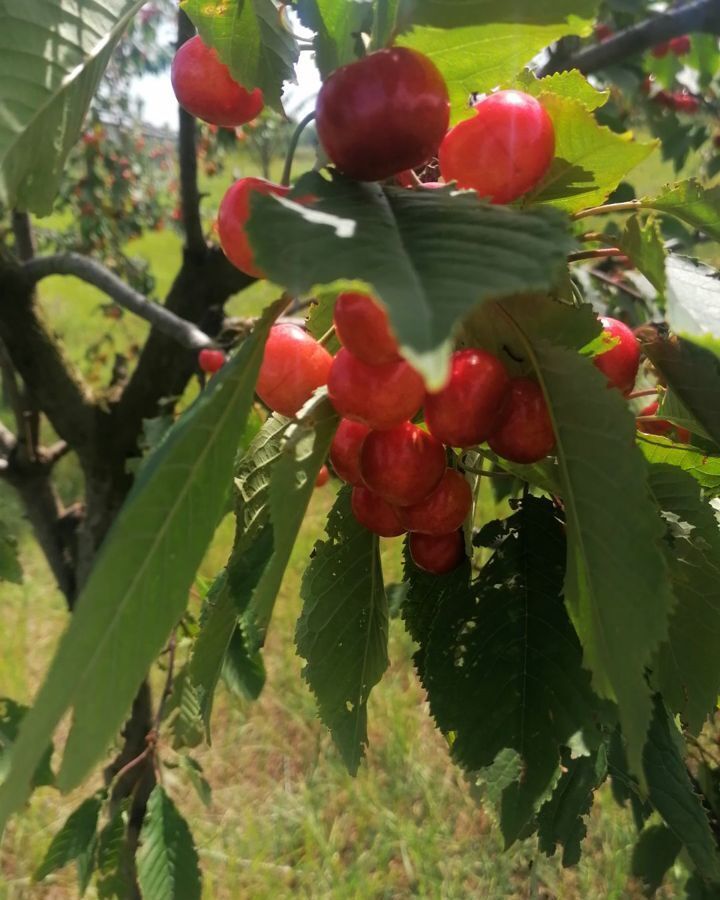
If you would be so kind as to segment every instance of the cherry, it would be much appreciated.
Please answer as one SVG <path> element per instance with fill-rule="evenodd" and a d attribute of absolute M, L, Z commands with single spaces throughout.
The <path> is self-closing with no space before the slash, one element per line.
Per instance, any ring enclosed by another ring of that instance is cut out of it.
<path fill-rule="evenodd" d="M 404 361 L 371 366 L 358 359 L 344 347 L 334 357 L 328 380 L 329 397 L 334 407 L 341 416 L 367 425 L 376 430 L 390 429 L 415 416 L 422 405 L 424 394 L 424 385 L 421 377 Z"/>
<path fill-rule="evenodd" d="M 695 97 L 685 92 L 680 91 L 672 93 L 672 106 L 676 111 L 688 114 L 694 114 L 700 109 L 700 101 Z"/>
<path fill-rule="evenodd" d="M 410 534 L 409 541 L 410 554 L 416 566 L 430 573 L 439 575 L 444 574 L 456 568 L 461 562 L 465 555 L 463 535 L 459 530 L 448 534 L 439 536 L 416 533 Z"/>
<path fill-rule="evenodd" d="M 651 50 L 651 54 L 654 58 L 661 59 L 665 57 L 669 53 L 670 49 L 670 41 L 665 41 L 667 42 L 662 42 L 654 46 Z"/>
<path fill-rule="evenodd" d="M 679 443 L 686 444 L 690 443 L 691 436 L 688 430 L 679 426 L 674 426 L 671 422 L 661 419 L 654 421 L 638 421 L 638 429 L 644 433 L 672 437 L 672 432 L 675 432 Z M 653 416 L 657 415 L 659 405 L 658 401 L 653 401 L 641 410 L 639 416 Z"/>
<path fill-rule="evenodd" d="M 605 23 L 597 23 L 594 27 L 594 33 L 596 38 L 599 42 L 603 42 L 607 40 L 615 34 L 614 30 L 610 26 Z"/>
<path fill-rule="evenodd" d="M 371 431 L 364 441 L 360 456 L 360 469 L 364 484 L 389 502 L 398 506 L 410 506 L 423 500 L 436 488 L 443 476 L 446 466 L 445 450 L 442 443 L 425 431 L 410 422 L 405 422 L 397 427 L 384 431 Z"/>
<path fill-rule="evenodd" d="M 400 520 L 397 509 L 391 504 L 363 485 L 358 485 L 353 488 L 351 499 L 351 505 L 353 513 L 358 522 L 369 530 L 382 537 L 396 537 L 406 532 Z"/>
<path fill-rule="evenodd" d="M 668 46 L 670 52 L 679 57 L 680 56 L 685 55 L 691 52 L 692 47 L 691 38 L 687 35 L 682 35 L 674 38 L 670 40 Z"/>
<path fill-rule="evenodd" d="M 509 401 L 501 425 L 488 440 L 489 447 L 501 457 L 516 463 L 530 464 L 545 458 L 555 448 L 555 437 L 551 420 L 542 390 L 536 382 L 528 378 L 514 378 L 511 382 Z"/>
<path fill-rule="evenodd" d="M 201 370 L 207 374 L 213 374 L 220 370 L 224 364 L 226 359 L 224 351 L 205 348 L 198 353 L 198 363 Z"/>
<path fill-rule="evenodd" d="M 255 278 L 264 278 L 265 274 L 255 263 L 254 254 L 245 230 L 245 225 L 250 215 L 250 193 L 255 192 L 268 195 L 286 196 L 291 188 L 275 184 L 260 178 L 246 177 L 235 182 L 226 192 L 220 205 L 218 217 L 218 232 L 222 248 L 226 256 L 238 269 Z"/>
<path fill-rule="evenodd" d="M 315 485 L 318 489 L 324 486 L 328 483 L 330 477 L 330 473 L 328 467 L 324 464 L 320 469 L 317 476 L 316 480 Z"/>
<path fill-rule="evenodd" d="M 615 340 L 619 341 L 616 345 L 596 356 L 593 361 L 597 368 L 606 375 L 609 385 L 617 388 L 624 393 L 629 393 L 633 388 L 639 367 L 640 357 L 640 351 L 638 343 L 632 330 L 622 322 L 616 319 L 608 317 L 599 318 L 604 328 L 603 339 L 605 343 L 610 344 Z"/>
<path fill-rule="evenodd" d="M 491 94 L 476 105 L 474 117 L 462 121 L 449 132 L 440 146 L 439 155 L 440 170 L 445 181 L 456 181 L 460 188 L 473 188 L 481 198 L 488 198 L 495 204 L 509 203 L 526 193 L 540 182 L 548 170 L 554 156 L 555 140 L 553 123 L 543 106 L 533 96 L 514 90 L 507 90 Z"/>
<path fill-rule="evenodd" d="M 346 419 L 342 419 L 331 444 L 329 457 L 336 474 L 344 481 L 354 485 L 360 483 L 361 479 L 360 470 L 360 454 L 363 443 L 370 430 L 366 425 Z"/>
<path fill-rule="evenodd" d="M 316 109 L 316 123 L 319 139 L 331 161 L 348 176 L 363 181 L 377 181 L 418 166 L 434 156 L 449 124 L 449 98 L 444 80 L 432 61 L 416 51 L 401 46 L 378 51 L 334 71 L 325 82 L 319 93 Z"/>
<path fill-rule="evenodd" d="M 504 366 L 495 356 L 482 350 L 469 349 L 457 351 L 452 355 L 450 380 L 439 392 L 425 396 L 425 418 L 430 432 L 445 444 L 457 447 L 470 447 L 484 442 L 496 427 L 509 391 L 510 380 Z"/>
<path fill-rule="evenodd" d="M 261 400 L 272 410 L 286 416 L 294 416 L 311 396 L 315 389 L 326 383 L 332 362 L 332 357 L 324 347 L 298 325 L 282 322 L 272 327 L 266 345 L 256 387 L 256 391 Z"/>
<path fill-rule="evenodd" d="M 171 69 L 171 82 L 178 102 L 188 113 L 209 123 L 225 127 L 235 127 L 251 121 L 262 111 L 264 105 L 262 92 L 259 88 L 249 91 L 233 79 L 227 66 L 222 63 L 215 50 L 205 44 L 197 34 L 181 46 L 175 55 Z"/>
<path fill-rule="evenodd" d="M 460 528 L 472 508 L 472 492 L 466 479 L 454 469 L 447 468 L 440 482 L 433 492 L 417 504 L 399 509 L 400 520 L 407 531 L 438 535 L 445 535 Z"/>
<path fill-rule="evenodd" d="M 400 359 L 397 342 L 391 333 L 387 312 L 366 294 L 347 292 L 339 295 L 334 308 L 334 322 L 336 333 L 340 341 L 356 358 L 369 365 L 379 365 L 398 361 Z"/>

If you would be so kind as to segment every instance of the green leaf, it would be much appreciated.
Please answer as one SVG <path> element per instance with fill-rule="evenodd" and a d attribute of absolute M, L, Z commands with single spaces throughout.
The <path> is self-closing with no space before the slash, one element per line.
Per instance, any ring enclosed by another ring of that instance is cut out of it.
<path fill-rule="evenodd" d="M 444 597 L 442 607 L 434 619 L 425 648 L 423 683 L 428 693 L 431 711 L 444 734 L 453 734 L 452 755 L 465 768 L 475 772 L 492 764 L 500 750 L 514 748 L 522 759 L 522 777 L 503 791 L 500 820 L 507 845 L 517 838 L 554 782 L 560 761 L 560 748 L 567 745 L 578 731 L 594 729 L 593 717 L 598 711 L 598 702 L 590 689 L 590 676 L 582 667 L 582 650 L 568 618 L 562 596 L 566 549 L 563 528 L 550 501 L 527 496 L 518 512 L 506 521 L 495 551 L 472 587 Z"/>
<path fill-rule="evenodd" d="M 314 40 L 316 63 L 323 78 L 340 66 L 352 61 L 356 58 L 358 35 L 371 9 L 367 0 L 298 0 L 297 13 L 304 25 L 316 32 Z"/>
<path fill-rule="evenodd" d="M 655 825 L 644 828 L 633 850 L 631 871 L 634 876 L 642 881 L 648 896 L 653 896 L 662 883 L 667 872 L 673 865 L 682 846 L 681 841 L 664 825 Z"/>
<path fill-rule="evenodd" d="M 672 330 L 676 333 L 691 337 L 695 336 L 702 337 L 707 335 L 720 339 L 720 271 L 702 263 L 697 260 L 673 255 L 667 259 L 667 271 L 668 289 L 666 318 Z"/>
<path fill-rule="evenodd" d="M 633 216 L 627 219 L 624 231 L 619 240 L 618 245 L 630 258 L 636 267 L 656 289 L 660 295 L 664 295 L 666 288 L 666 275 L 665 271 L 666 257 L 662 234 L 658 222 L 651 217 L 643 224 L 638 216 Z M 669 267 L 672 263 L 674 258 L 670 257 L 667 261 Z"/>
<path fill-rule="evenodd" d="M 223 661 L 222 676 L 227 687 L 233 694 L 244 699 L 255 700 L 260 696 L 266 680 L 266 674 L 263 659 L 259 650 L 251 652 L 248 645 L 248 637 L 246 633 L 246 624 L 241 620 L 234 630 Z"/>
<path fill-rule="evenodd" d="M 88 8 L 79 9 L 75 0 L 37 0 L 30 11 L 23 3 L 3 3 L 0 7 L 0 58 L 3 64 L 3 114 L 0 120 L 0 199 L 10 207 L 16 206 L 43 215 L 50 214 L 69 152 L 78 139 L 86 112 L 113 51 L 128 24 L 146 0 L 97 0 Z"/>
<path fill-rule="evenodd" d="M 553 121 L 556 141 L 555 157 L 548 173 L 538 187 L 526 198 L 526 202 L 549 204 L 570 213 L 604 202 L 627 173 L 651 154 L 656 147 L 656 143 L 638 143 L 630 133 L 620 135 L 598 124 L 593 114 L 580 101 L 547 93 L 540 95 L 540 100 Z"/>
<path fill-rule="evenodd" d="M 517 0 L 511 4 L 496 0 L 417 0 L 413 17 L 416 27 L 408 34 L 401 36 L 398 43 L 415 49 L 430 57 L 439 68 L 447 83 L 451 101 L 453 122 L 470 115 L 468 101 L 471 93 L 487 91 L 510 80 L 543 49 L 566 34 L 588 34 L 598 4 L 596 0 L 556 0 L 552 3 L 539 4 L 533 0 Z"/>
<path fill-rule="evenodd" d="M 137 858 L 137 869 L 138 881 L 145 900 L 201 900 L 201 876 L 197 853 L 188 824 L 161 785 L 156 785 L 150 796 L 140 838 L 141 844 Z"/>
<path fill-rule="evenodd" d="M 388 665 L 388 610 L 379 555 L 378 539 L 355 520 L 350 507 L 350 488 L 342 488 L 327 520 L 327 539 L 316 542 L 310 563 L 304 573 L 301 590 L 303 609 L 297 625 L 296 642 L 299 655 L 307 661 L 302 674 L 317 698 L 320 717 L 328 727 L 350 773 L 356 774 L 367 745 L 367 703 L 371 690 L 380 680 Z"/>
<path fill-rule="evenodd" d="M 592 111 L 601 107 L 606 103 L 610 95 L 608 91 L 599 91 L 577 70 L 561 72 L 539 79 L 529 70 L 525 70 L 506 87 L 517 89 L 538 97 L 545 93 L 556 95 L 580 102 L 585 109 Z"/>
<path fill-rule="evenodd" d="M 96 843 L 96 834 L 99 814 L 103 804 L 103 798 L 99 795 L 95 795 L 82 803 L 68 818 L 60 830 L 55 834 L 43 860 L 33 876 L 33 880 L 37 882 L 74 861 L 77 862 L 80 883 L 89 881 L 88 870 L 92 872 L 92 865 L 89 860 L 94 854 Z"/>
<path fill-rule="evenodd" d="M 128 800 L 119 805 L 108 822 L 100 832 L 97 847 L 97 872 L 96 883 L 99 899 L 110 900 L 132 896 L 134 882 L 133 869 L 133 861 L 127 838 L 127 810 Z"/>
<path fill-rule="evenodd" d="M 670 215 L 703 232 L 715 240 L 720 240 L 720 185 L 705 187 L 694 178 L 666 188 L 660 195 L 654 198 L 645 197 L 639 202 L 643 208 L 656 210 Z"/>
<path fill-rule="evenodd" d="M 167 713 L 171 718 L 171 730 L 173 737 L 172 748 L 194 747 L 202 742 L 204 731 L 198 690 L 192 682 L 189 665 L 180 670 L 174 680 L 172 692 L 168 702 Z"/>
<path fill-rule="evenodd" d="M 659 698 L 656 697 L 652 721 L 643 755 L 643 762 L 650 799 L 671 831 L 686 849 L 699 875 L 712 882 L 720 882 L 720 859 L 716 842 L 708 821 L 708 815 L 699 797 L 695 792 L 683 759 L 684 749 L 682 739 Z"/>
<path fill-rule="evenodd" d="M 236 448 L 253 401 L 253 392 L 266 337 L 279 308 L 274 306 L 258 323 L 253 333 L 180 420 L 141 473 L 104 543 L 34 705 L 22 722 L 8 778 L 0 788 L 0 830 L 10 813 L 23 803 L 30 788 L 32 775 L 58 722 L 69 709 L 75 710 L 58 780 L 61 789 L 68 790 L 79 783 L 118 731 L 143 678 L 185 609 L 192 581 L 224 508 Z"/>
<path fill-rule="evenodd" d="M 17 739 L 21 723 L 29 708 L 9 698 L 0 698 L 0 785 L 5 779 L 10 770 L 14 743 Z M 38 764 L 32 779 L 32 787 L 54 785 L 55 778 L 51 765 L 53 746 L 49 743 Z"/>
<path fill-rule="evenodd" d="M 312 290 L 315 286 L 345 280 L 362 280 L 387 307 L 392 325 L 405 354 L 424 375 L 430 388 L 443 384 L 451 349 L 451 337 L 459 321 L 482 301 L 521 293 L 549 291 L 565 269 L 567 252 L 574 246 L 566 218 L 553 210 L 520 211 L 481 203 L 473 192 L 457 192 L 449 188 L 430 191 L 410 191 L 351 181 L 338 176 L 331 182 L 314 172 L 301 177 L 293 196 L 313 196 L 318 200 L 309 207 L 283 199 L 254 197 L 248 231 L 258 262 L 273 280 L 297 295 Z"/>
<path fill-rule="evenodd" d="M 190 18 L 204 41 L 215 48 L 220 58 L 229 68 L 234 79 L 248 89 L 261 87 L 266 103 L 282 112 L 281 94 L 284 81 L 295 81 L 294 66 L 300 54 L 295 39 L 287 28 L 273 0 L 183 0 L 181 6 Z"/>
<path fill-rule="evenodd" d="M 184 754 L 180 758 L 180 766 L 186 773 L 198 796 L 206 807 L 211 806 L 212 796 L 212 790 L 210 785 L 203 775 L 203 769 L 199 762 L 192 756 Z"/>
<path fill-rule="evenodd" d="M 584 820 L 591 810 L 595 791 L 607 777 L 607 760 L 604 745 L 601 745 L 598 751 L 592 755 L 572 759 L 568 750 L 563 750 L 563 772 L 550 798 L 541 808 L 538 815 L 539 848 L 548 856 L 554 855 L 557 845 L 563 845 L 562 866 L 567 867 L 577 865 L 581 856 L 581 844 L 587 832 Z"/>
<path fill-rule="evenodd" d="M 19 556 L 17 539 L 9 533 L 7 525 L 0 518 L 0 581 L 6 581 L 17 584 L 22 584 L 23 580 L 23 571 L 20 563 Z"/>
<path fill-rule="evenodd" d="M 684 445 L 675 444 L 667 438 L 655 435 L 647 435 L 639 433 L 637 438 L 639 447 L 643 453 L 647 461 L 653 464 L 663 463 L 667 465 L 676 467 L 689 474 L 703 487 L 713 493 L 720 491 L 720 455 L 711 455 Z"/>
<path fill-rule="evenodd" d="M 601 696 L 616 700 L 629 749 L 631 768 L 637 772 L 650 714 L 650 697 L 643 672 L 661 641 L 666 637 L 668 616 L 673 602 L 660 543 L 665 529 L 647 490 L 645 463 L 634 444 L 635 422 L 619 392 L 608 390 L 604 378 L 589 359 L 524 333 L 518 326 L 546 397 L 557 440 L 557 454 L 567 521 L 568 551 L 565 600 L 584 650 L 584 665 L 592 671 L 594 687 Z"/>
<path fill-rule="evenodd" d="M 675 467 L 658 463 L 650 467 L 650 487 L 662 511 L 670 516 L 671 533 L 666 553 L 677 604 L 671 615 L 667 642 L 660 649 L 657 668 L 657 683 L 666 701 L 674 711 L 680 713 L 693 733 L 698 733 L 709 715 L 716 709 L 720 680 L 720 654 L 716 651 L 720 640 L 720 531 L 712 508 L 702 499 L 700 487 L 692 477 Z"/>

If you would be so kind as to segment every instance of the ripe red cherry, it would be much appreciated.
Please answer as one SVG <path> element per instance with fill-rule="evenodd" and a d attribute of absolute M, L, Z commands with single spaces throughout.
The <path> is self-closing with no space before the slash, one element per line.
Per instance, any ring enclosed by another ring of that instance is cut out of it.
<path fill-rule="evenodd" d="M 694 114 L 700 109 L 700 102 L 696 97 L 684 92 L 675 92 L 671 95 L 672 99 L 672 106 L 676 111 L 688 114 Z"/>
<path fill-rule="evenodd" d="M 619 320 L 608 317 L 601 317 L 601 322 L 604 330 L 603 339 L 608 345 L 617 340 L 617 344 L 604 352 L 594 357 L 593 361 L 597 368 L 606 375 L 610 385 L 617 388 L 624 393 L 629 393 L 633 388 L 639 367 L 640 357 L 639 345 L 632 330 Z"/>
<path fill-rule="evenodd" d="M 405 529 L 400 521 L 397 509 L 391 504 L 364 486 L 358 485 L 353 488 L 351 499 L 351 505 L 353 513 L 358 522 L 369 530 L 382 537 L 396 537 L 405 533 Z"/>
<path fill-rule="evenodd" d="M 265 273 L 255 264 L 253 251 L 246 233 L 245 226 L 250 214 L 250 193 L 255 192 L 266 195 L 286 196 L 289 192 L 290 188 L 275 184 L 260 178 L 248 177 L 236 181 L 226 192 L 220 205 L 218 217 L 218 233 L 223 251 L 230 261 L 239 269 L 252 277 L 265 278 Z"/>
<path fill-rule="evenodd" d="M 336 474 L 347 483 L 355 485 L 361 482 L 360 467 L 360 454 L 363 443 L 370 430 L 366 425 L 346 419 L 342 419 L 331 444 L 329 457 Z"/>
<path fill-rule="evenodd" d="M 603 42 L 607 40 L 615 34 L 614 30 L 610 26 L 605 23 L 597 23 L 594 27 L 594 33 L 596 38 L 599 42 Z"/>
<path fill-rule="evenodd" d="M 360 469 L 364 484 L 389 502 L 398 506 L 409 506 L 423 500 L 437 487 L 443 476 L 446 466 L 445 449 L 440 441 L 410 422 L 406 422 L 390 430 L 371 432 L 364 441 L 360 457 Z"/>
<path fill-rule="evenodd" d="M 353 178 L 364 181 L 381 180 L 420 165 L 435 155 L 449 124 L 449 99 L 446 85 L 434 63 L 422 54 L 408 48 L 397 47 L 378 51 L 334 71 L 325 82 L 319 93 L 316 109 L 316 123 L 319 139 L 330 159 L 341 171 Z"/>
<path fill-rule="evenodd" d="M 221 369 L 225 362 L 225 356 L 224 351 L 205 348 L 198 353 L 198 363 L 201 370 L 207 374 L 213 374 Z"/>
<path fill-rule="evenodd" d="M 667 55 L 670 50 L 670 42 L 668 41 L 666 42 L 662 42 L 654 46 L 651 50 L 651 55 L 655 58 L 659 59 L 663 58 Z"/>
<path fill-rule="evenodd" d="M 422 405 L 424 394 L 424 385 L 421 377 L 404 361 L 371 366 L 358 359 L 344 347 L 334 357 L 328 380 L 328 391 L 331 402 L 341 416 L 367 425 L 371 428 L 379 430 L 392 428 L 415 416 Z"/>
<path fill-rule="evenodd" d="M 215 50 L 204 44 L 199 36 L 195 36 L 181 46 L 173 59 L 171 70 L 171 81 L 178 103 L 190 114 L 212 124 L 225 127 L 237 127 L 254 119 L 263 109 L 263 95 L 260 89 L 249 91 L 233 79 L 227 66 L 222 63 Z"/>
<path fill-rule="evenodd" d="M 687 429 L 677 426 L 666 420 L 659 419 L 655 421 L 638 421 L 638 429 L 644 433 L 671 437 L 674 430 L 678 442 L 685 444 L 689 444 L 691 436 Z M 639 416 L 653 416 L 657 415 L 659 404 L 657 401 L 653 401 L 641 410 Z"/>
<path fill-rule="evenodd" d="M 490 448 L 500 456 L 510 461 L 527 464 L 537 462 L 551 453 L 555 446 L 555 437 L 552 424 L 542 390 L 536 382 L 527 378 L 514 378 L 511 383 L 510 396 L 503 422 L 488 441 Z"/>
<path fill-rule="evenodd" d="M 456 447 L 469 447 L 485 442 L 498 423 L 509 391 L 510 380 L 504 366 L 495 356 L 482 350 L 470 349 L 457 351 L 452 355 L 450 380 L 441 391 L 425 396 L 425 419 L 432 434 L 444 443 Z"/>
<path fill-rule="evenodd" d="M 690 53 L 692 46 L 691 40 L 688 35 L 684 35 L 673 38 L 669 42 L 669 49 L 675 56 L 681 56 Z"/>
<path fill-rule="evenodd" d="M 439 155 L 440 170 L 445 181 L 456 181 L 460 188 L 473 188 L 481 198 L 487 198 L 498 204 L 509 203 L 526 193 L 540 182 L 546 173 L 554 157 L 555 139 L 553 123 L 543 106 L 533 96 L 514 90 L 508 90 L 491 94 L 475 106 L 475 115 L 455 126 L 447 135 L 440 146 Z"/>
<path fill-rule="evenodd" d="M 328 482 L 330 477 L 330 473 L 328 467 L 324 464 L 320 469 L 316 478 L 315 486 L 318 488 L 325 486 Z"/>
<path fill-rule="evenodd" d="M 469 513 L 472 506 L 472 492 L 466 479 L 454 469 L 447 468 L 440 482 L 433 492 L 419 503 L 399 509 L 400 520 L 407 531 L 438 535 L 446 535 L 459 529 Z"/>
<path fill-rule="evenodd" d="M 377 365 L 394 362 L 400 359 L 397 343 L 390 330 L 388 316 L 385 310 L 369 296 L 361 293 L 347 292 L 339 295 L 335 304 L 333 317 L 336 333 L 342 345 L 358 359 L 370 365 Z"/>
<path fill-rule="evenodd" d="M 465 555 L 463 535 L 459 530 L 452 533 L 440 536 L 417 533 L 412 533 L 409 538 L 409 547 L 411 556 L 416 566 L 430 573 L 439 575 L 444 574 L 456 568 L 461 562 Z"/>
<path fill-rule="evenodd" d="M 308 400 L 316 388 L 326 384 L 333 358 L 325 348 L 299 326 L 287 322 L 273 326 L 267 340 L 255 392 L 269 408 L 285 416 L 293 416 Z"/>

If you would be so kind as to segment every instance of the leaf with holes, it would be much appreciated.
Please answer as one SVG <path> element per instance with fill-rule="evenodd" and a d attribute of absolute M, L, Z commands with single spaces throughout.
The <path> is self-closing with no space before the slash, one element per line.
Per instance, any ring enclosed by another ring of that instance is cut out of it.
<path fill-rule="evenodd" d="M 143 896 L 155 900 L 201 900 L 201 877 L 197 852 L 188 824 L 161 785 L 156 785 L 150 796 L 140 836 L 140 847 L 137 857 L 137 868 L 138 880 Z"/>

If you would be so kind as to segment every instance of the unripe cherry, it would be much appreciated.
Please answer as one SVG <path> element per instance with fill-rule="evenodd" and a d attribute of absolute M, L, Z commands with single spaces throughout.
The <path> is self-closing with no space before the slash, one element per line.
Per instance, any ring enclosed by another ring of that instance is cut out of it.
<path fill-rule="evenodd" d="M 227 66 L 222 62 L 214 49 L 208 46 L 196 35 L 181 46 L 176 53 L 171 66 L 171 81 L 178 103 L 192 115 L 214 125 L 233 128 L 253 120 L 262 110 L 264 105 L 262 92 L 259 88 L 249 91 L 233 79 Z"/>
<path fill-rule="evenodd" d="M 272 327 L 267 341 L 256 387 L 256 391 L 261 400 L 272 410 L 286 416 L 293 416 L 310 398 L 315 390 L 326 383 L 332 362 L 332 357 L 324 347 L 298 325 L 287 323 L 281 323 Z"/>
<path fill-rule="evenodd" d="M 207 374 L 213 374 L 219 371 L 225 363 L 226 359 L 224 352 L 220 350 L 204 348 L 198 353 L 198 364 L 201 370 Z"/>
<path fill-rule="evenodd" d="M 618 341 L 616 345 L 594 357 L 593 361 L 596 367 L 606 375 L 609 384 L 626 394 L 632 390 L 636 379 L 640 360 L 640 348 L 633 332 L 629 327 L 619 320 L 609 317 L 600 317 L 604 329 L 603 341 L 608 344 Z"/>
<path fill-rule="evenodd" d="M 472 493 L 469 483 L 460 473 L 453 469 L 447 468 L 438 486 L 423 500 L 411 506 L 399 508 L 400 520 L 407 531 L 438 535 L 445 535 L 460 528 L 471 510 L 472 504 Z"/>
<path fill-rule="evenodd" d="M 498 204 L 509 203 L 526 193 L 540 182 L 550 167 L 555 151 L 555 137 L 553 123 L 543 106 L 533 97 L 520 91 L 506 90 L 489 95 L 475 106 L 475 116 L 461 122 L 448 132 L 440 147 L 439 156 L 440 169 L 445 182 L 456 181 L 459 187 L 475 189 L 479 196 Z"/>
<path fill-rule="evenodd" d="M 358 485 L 353 488 L 351 498 L 351 505 L 353 513 L 358 522 L 372 532 L 382 537 L 396 537 L 405 533 L 405 529 L 400 521 L 397 509 L 381 497 L 362 485 Z"/>
<path fill-rule="evenodd" d="M 395 506 L 409 506 L 423 500 L 436 488 L 443 476 L 446 466 L 445 448 L 436 438 L 410 422 L 406 422 L 390 430 L 371 432 L 364 441 L 360 457 L 361 476 L 366 486 Z"/>
<path fill-rule="evenodd" d="M 417 533 L 409 534 L 409 548 L 412 559 L 416 566 L 432 574 L 440 575 L 450 572 L 460 564 L 465 556 L 463 535 L 459 530 L 449 534 L 440 536 Z"/>
<path fill-rule="evenodd" d="M 509 390 L 510 379 L 504 366 L 495 356 L 482 350 L 468 349 L 457 351 L 452 355 L 450 379 L 444 388 L 438 392 L 427 395 L 425 401 L 425 418 L 430 432 L 442 442 L 454 447 L 470 447 L 485 442 L 500 420 Z"/>
<path fill-rule="evenodd" d="M 505 414 L 501 424 L 488 441 L 490 448 L 503 458 L 516 463 L 529 464 L 539 461 L 552 452 L 556 443 L 552 423 L 542 390 L 536 382 L 528 378 L 516 378 L 511 381 L 510 395 Z"/>
<path fill-rule="evenodd" d="M 226 256 L 238 269 L 255 278 L 265 278 L 265 274 L 255 263 L 253 250 L 250 244 L 245 227 L 250 215 L 250 196 L 253 192 L 268 195 L 286 196 L 290 192 L 290 188 L 272 183 L 261 178 L 247 177 L 236 181 L 225 194 L 219 209 L 217 226 L 221 245 Z"/>
<path fill-rule="evenodd" d="M 334 308 L 333 319 L 337 336 L 344 347 L 360 360 L 370 365 L 379 365 L 398 361 L 400 357 L 397 342 L 391 332 L 387 313 L 381 306 L 365 293 L 345 292 L 338 296 Z"/>
<path fill-rule="evenodd" d="M 329 458 L 335 472 L 343 481 L 354 485 L 360 483 L 361 479 L 360 468 L 360 454 L 363 442 L 370 431 L 369 427 L 361 423 L 352 421 L 348 419 L 342 419 L 331 444 Z"/>
<path fill-rule="evenodd" d="M 421 377 L 404 361 L 371 366 L 358 359 L 344 347 L 334 357 L 328 380 L 329 397 L 335 409 L 341 416 L 365 424 L 374 429 L 380 430 L 392 428 L 415 416 L 422 405 L 424 394 L 424 384 Z"/>

